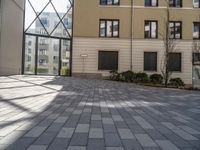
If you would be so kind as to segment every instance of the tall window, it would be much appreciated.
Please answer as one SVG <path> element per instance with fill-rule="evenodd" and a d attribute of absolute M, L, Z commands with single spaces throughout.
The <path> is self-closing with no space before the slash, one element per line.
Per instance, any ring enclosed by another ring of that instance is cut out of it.
<path fill-rule="evenodd" d="M 100 27 L 99 32 L 100 32 L 99 36 L 102 37 L 119 37 L 119 20 L 108 20 L 100 19 Z"/>
<path fill-rule="evenodd" d="M 100 0 L 100 5 L 119 5 L 120 4 L 120 0 Z"/>
<path fill-rule="evenodd" d="M 145 21 L 145 28 L 144 26 L 145 30 L 145 34 L 144 32 L 145 38 L 157 38 L 157 23 L 158 25 L 157 21 Z"/>
<path fill-rule="evenodd" d="M 181 72 L 182 57 L 181 53 L 170 53 L 169 56 L 169 71 L 176 71 Z"/>
<path fill-rule="evenodd" d="M 154 7 L 158 6 L 158 0 L 145 0 L 145 6 L 150 6 Z"/>
<path fill-rule="evenodd" d="M 193 39 L 200 39 L 200 22 L 194 22 L 193 25 Z"/>
<path fill-rule="evenodd" d="M 101 70 L 118 70 L 118 52 L 116 51 L 99 51 L 98 58 L 98 69 Z"/>
<path fill-rule="evenodd" d="M 157 71 L 157 52 L 144 52 L 144 71 Z"/>
<path fill-rule="evenodd" d="M 172 7 L 182 7 L 182 0 L 169 0 L 169 6 Z"/>
<path fill-rule="evenodd" d="M 200 8 L 200 0 L 193 0 L 193 6 L 196 8 Z"/>
<path fill-rule="evenodd" d="M 170 38 L 175 39 L 181 39 L 182 37 L 182 22 L 178 21 L 170 21 L 169 25 L 170 31 Z"/>

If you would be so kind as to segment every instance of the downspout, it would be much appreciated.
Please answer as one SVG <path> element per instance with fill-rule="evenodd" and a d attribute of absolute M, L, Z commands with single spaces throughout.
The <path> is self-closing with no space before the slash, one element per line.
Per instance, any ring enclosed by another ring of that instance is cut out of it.
<path fill-rule="evenodd" d="M 133 0 L 131 0 L 131 43 L 130 47 L 131 45 L 130 52 L 130 69 L 132 72 L 133 68 L 133 29 L 134 31 L 133 26 L 133 12 L 134 14 L 133 10 L 134 12 L 133 6 L 134 2 L 133 4 Z"/>

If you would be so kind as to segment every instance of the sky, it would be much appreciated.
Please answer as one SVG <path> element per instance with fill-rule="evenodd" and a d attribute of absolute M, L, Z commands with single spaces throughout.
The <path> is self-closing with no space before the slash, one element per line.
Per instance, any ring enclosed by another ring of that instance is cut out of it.
<path fill-rule="evenodd" d="M 34 11 L 32 9 L 29 3 L 28 4 L 28 0 L 26 0 L 26 5 L 25 24 L 25 28 L 27 28 L 29 26 L 36 16 Z M 70 7 L 70 4 L 68 0 L 52 0 L 52 4 L 53 3 L 55 7 L 59 14 L 60 13 L 66 13 L 67 9 L 67 6 L 65 5 L 69 5 Z M 30 1 L 32 4 L 36 12 L 40 12 L 46 5 L 49 1 L 50 0 L 30 0 Z M 55 12 L 53 8 L 50 3 L 50 5 L 48 5 L 46 9 L 45 8 L 44 12 Z M 33 28 L 35 27 L 35 24 L 34 24 L 30 27 Z"/>

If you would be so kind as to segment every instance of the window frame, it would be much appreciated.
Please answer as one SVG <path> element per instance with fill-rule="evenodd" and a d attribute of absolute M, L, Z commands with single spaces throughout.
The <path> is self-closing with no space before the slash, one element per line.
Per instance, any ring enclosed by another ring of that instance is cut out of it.
<path fill-rule="evenodd" d="M 108 0 L 105 0 L 105 3 L 107 4 L 103 4 L 102 1 L 103 0 L 100 0 L 99 3 L 99 4 L 103 6 L 108 6 L 106 5 L 111 6 L 119 6 L 120 4 L 120 0 L 118 0 L 118 3 L 116 4 L 115 5 L 114 0 L 112 0 L 112 4 L 108 4 Z"/>
<path fill-rule="evenodd" d="M 183 0 L 180 0 L 180 6 L 177 6 L 177 2 L 176 4 L 177 0 L 171 0 L 173 1 L 173 5 L 170 5 L 170 0 L 169 3 L 169 7 L 180 8 L 184 7 L 183 6 Z"/>
<path fill-rule="evenodd" d="M 194 33 L 194 30 L 195 24 L 198 24 L 199 28 L 199 36 L 198 34 L 199 37 L 197 38 L 196 38 L 192 35 L 193 36 L 193 40 L 200 40 L 200 27 L 200 22 L 193 22 L 193 29 L 192 33 Z"/>
<path fill-rule="evenodd" d="M 99 37 L 102 38 L 119 38 L 120 36 L 120 20 L 118 19 L 99 19 Z M 110 21 L 112 22 L 112 28 L 113 29 L 114 24 L 113 24 L 116 20 L 118 23 L 118 35 L 117 36 L 113 36 L 113 32 L 114 34 L 113 30 L 112 30 L 111 35 L 112 36 L 107 36 L 107 22 Z M 103 36 L 101 36 L 101 21 L 105 21 L 105 35 Z"/>
<path fill-rule="evenodd" d="M 119 68 L 119 51 L 115 50 L 98 50 L 98 71 L 105 71 L 118 70 Z M 101 51 L 102 52 L 112 52 L 117 53 L 117 65 L 116 63 L 117 68 L 115 69 L 107 69 L 100 67 L 100 59 L 99 59 Z"/>
<path fill-rule="evenodd" d="M 144 0 L 144 6 L 147 7 L 158 7 L 159 5 L 159 0 L 156 0 L 156 6 L 153 6 L 152 4 L 152 0 L 150 0 L 150 5 L 146 5 L 146 0 Z"/>
<path fill-rule="evenodd" d="M 154 51 L 148 51 L 150 52 L 146 51 L 143 53 L 143 70 L 147 72 L 157 72 L 158 70 L 158 52 Z M 148 54 L 146 53 L 155 54 L 156 55 L 156 59 L 154 63 L 156 64 L 156 66 L 155 70 L 151 69 L 146 69 L 145 64 L 145 54 Z"/>
<path fill-rule="evenodd" d="M 156 20 L 145 20 L 144 23 L 144 38 L 147 39 L 158 39 L 158 21 Z M 146 37 L 145 34 L 146 36 L 145 31 L 145 26 L 146 22 L 150 22 L 150 33 L 150 37 Z M 152 31 L 151 33 L 152 29 L 152 24 L 151 23 L 154 22 L 156 23 L 156 37 L 152 37 Z"/>
<path fill-rule="evenodd" d="M 200 0 L 198 0 L 199 2 L 197 3 L 199 3 L 198 7 L 195 7 L 194 2 L 194 0 L 193 1 L 193 8 L 200 8 Z"/>
<path fill-rule="evenodd" d="M 168 70 L 171 72 L 182 72 L 182 53 L 180 52 L 170 52 L 169 54 L 169 58 L 168 62 L 169 60 L 168 65 L 169 65 L 168 68 L 169 66 Z M 179 68 L 181 69 L 175 70 L 171 69 L 170 66 L 170 55 L 174 55 L 172 54 L 178 54 L 180 57 L 180 65 Z"/>
<path fill-rule="evenodd" d="M 170 30 L 170 23 L 173 23 L 173 28 L 175 32 L 176 27 L 176 23 L 180 23 L 180 38 L 176 38 L 176 34 L 174 31 L 173 38 L 170 37 L 170 39 L 174 39 L 181 40 L 182 38 L 182 30 L 183 26 L 182 25 L 182 21 L 169 21 L 169 26 L 168 24 Z M 170 32 L 170 34 L 171 34 L 171 33 Z"/>

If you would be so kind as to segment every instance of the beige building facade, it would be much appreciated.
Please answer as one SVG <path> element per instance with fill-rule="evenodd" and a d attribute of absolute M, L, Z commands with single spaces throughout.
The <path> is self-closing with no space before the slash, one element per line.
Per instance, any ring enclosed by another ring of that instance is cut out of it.
<path fill-rule="evenodd" d="M 118 52 L 118 71 L 120 72 L 129 70 L 133 70 L 135 72 L 145 72 L 149 74 L 160 73 L 163 67 L 162 63 L 165 51 L 163 41 L 163 36 L 165 35 L 166 27 L 165 25 L 167 13 L 167 5 L 165 0 L 154 0 L 133 0 L 131 4 L 131 0 L 120 0 L 119 4 L 113 5 L 106 1 L 96 0 L 74 0 L 74 15 L 73 38 L 73 53 L 72 72 L 74 75 L 79 74 L 93 74 L 105 76 L 109 76 L 109 69 L 99 69 L 100 62 L 99 51 L 114 51 Z M 193 0 L 182 0 L 180 6 L 176 5 L 176 0 L 175 0 L 175 4 L 170 4 L 169 10 L 170 21 L 179 24 L 175 30 L 181 30 L 179 31 L 174 31 L 176 47 L 174 52 L 179 54 L 179 70 L 177 70 L 173 71 L 172 77 L 179 77 L 183 79 L 186 84 L 192 84 L 193 72 L 192 70 L 193 66 L 193 39 L 196 33 L 194 33 L 194 22 L 199 22 L 200 13 L 200 9 Z M 114 37 L 102 37 L 100 33 L 100 21 L 103 20 L 119 20 L 118 31 L 118 36 Z M 144 59 L 146 59 L 144 55 L 149 52 L 156 54 L 156 69 L 151 69 L 145 68 Z M 148 21 L 156 23 L 156 27 L 150 27 L 157 33 L 153 33 L 149 38 L 148 33 Z M 87 57 L 83 58 L 80 56 L 84 53 Z M 155 6 L 149 6 L 149 2 L 153 5 L 156 3 Z"/>

